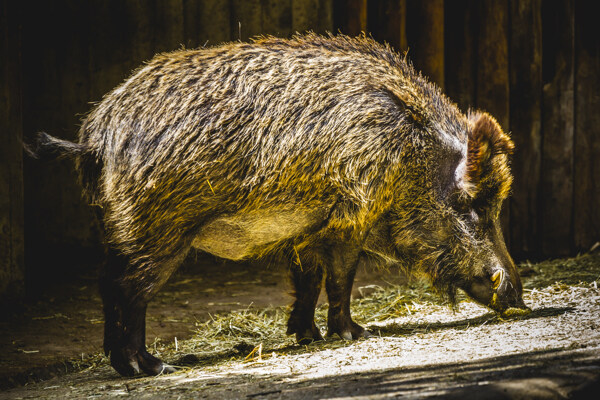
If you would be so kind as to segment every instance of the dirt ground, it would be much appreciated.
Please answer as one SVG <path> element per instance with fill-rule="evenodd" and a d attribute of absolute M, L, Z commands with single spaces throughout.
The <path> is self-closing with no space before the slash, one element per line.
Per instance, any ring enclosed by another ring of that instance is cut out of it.
<path fill-rule="evenodd" d="M 100 398 L 116 396 L 133 396 L 143 398 L 360 398 L 460 398 L 511 399 L 598 398 L 600 386 L 600 253 L 594 253 L 575 258 L 520 266 L 526 287 L 525 301 L 534 310 L 528 315 L 505 320 L 464 298 L 454 312 L 435 297 L 426 295 L 404 303 L 393 300 L 391 305 L 401 309 L 377 319 L 360 321 L 376 335 L 372 338 L 353 342 L 332 339 L 320 344 L 299 347 L 283 334 L 270 341 L 259 335 L 258 339 L 227 342 L 218 351 L 199 346 L 201 337 L 219 319 L 211 316 L 224 315 L 222 321 L 229 321 L 227 312 L 270 309 L 290 303 L 286 272 L 275 267 L 269 269 L 247 264 L 224 264 L 210 259 L 186 268 L 171 280 L 150 307 L 148 313 L 150 350 L 170 363 L 181 366 L 176 374 L 154 377 L 122 378 L 108 366 L 107 359 L 101 356 L 102 314 L 94 280 L 82 277 L 40 296 L 40 300 L 17 315 L 7 316 L 0 322 L 0 398 Z M 356 307 L 380 300 L 371 292 L 376 285 L 403 284 L 397 293 L 412 291 L 399 272 L 361 271 L 355 284 Z M 274 321 L 275 328 L 284 331 L 283 319 Z"/>

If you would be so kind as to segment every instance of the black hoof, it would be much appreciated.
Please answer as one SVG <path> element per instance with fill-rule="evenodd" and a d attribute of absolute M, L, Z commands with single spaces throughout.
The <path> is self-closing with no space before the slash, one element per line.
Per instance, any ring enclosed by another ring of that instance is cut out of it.
<path fill-rule="evenodd" d="M 307 345 L 312 343 L 316 341 L 322 341 L 324 340 L 322 336 L 318 330 L 314 332 L 311 330 L 306 330 L 302 333 L 296 333 L 296 340 L 298 344 L 303 345 Z"/>
<path fill-rule="evenodd" d="M 370 332 L 354 322 L 350 322 L 349 324 L 343 324 L 347 326 L 342 328 L 335 326 L 330 327 L 328 330 L 327 336 L 330 337 L 336 334 L 343 340 L 355 340 L 361 338 L 369 338 L 373 336 Z"/>
<path fill-rule="evenodd" d="M 148 375 L 156 375 L 176 372 L 176 368 L 164 363 L 159 359 L 153 356 L 146 351 L 144 347 L 135 352 L 124 350 L 110 351 L 110 362 L 114 369 L 121 375 L 130 377 L 143 372 Z"/>
<path fill-rule="evenodd" d="M 304 326 L 300 324 L 291 322 L 294 320 L 290 320 L 288 324 L 287 334 L 290 335 L 295 334 L 297 343 L 301 345 L 306 345 L 311 343 L 315 341 L 320 341 L 324 340 L 321 334 L 319 329 L 314 322 L 310 324 L 303 324 Z"/>

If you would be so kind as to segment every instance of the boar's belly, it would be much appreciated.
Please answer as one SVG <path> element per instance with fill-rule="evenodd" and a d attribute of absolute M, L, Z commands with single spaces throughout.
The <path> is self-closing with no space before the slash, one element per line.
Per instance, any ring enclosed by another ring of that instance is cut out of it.
<path fill-rule="evenodd" d="M 312 209 L 299 208 L 295 209 L 273 210 L 259 210 L 254 212 L 220 216 L 201 227 L 192 242 L 193 247 L 223 258 L 234 260 L 239 260 L 253 256 L 260 252 L 264 247 L 314 230 L 321 226 L 327 215 L 326 209 L 320 208 Z"/>

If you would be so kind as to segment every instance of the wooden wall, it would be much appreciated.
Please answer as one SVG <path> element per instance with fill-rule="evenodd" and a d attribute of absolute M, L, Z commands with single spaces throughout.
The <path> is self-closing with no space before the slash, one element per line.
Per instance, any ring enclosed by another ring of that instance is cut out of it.
<path fill-rule="evenodd" d="M 21 64 L 21 45 L 19 9 L 3 0 L 0 4 L 0 294 L 9 297 L 14 297 L 22 294 L 24 271 L 23 259 L 24 255 L 23 234 L 23 183 L 21 142 L 22 134 L 22 120 L 21 93 L 22 83 L 20 70 Z M 4 303 L 4 297 L 0 301 Z"/>
<path fill-rule="evenodd" d="M 600 98 L 600 24 L 594 21 L 593 2 L 574 0 L 462 0 L 444 1 L 394 0 L 364 1 L 374 16 L 368 15 L 366 28 L 377 40 L 386 40 L 402 51 L 406 49 L 415 66 L 444 88 L 447 94 L 464 110 L 471 108 L 485 109 L 494 115 L 505 130 L 511 133 L 516 145 L 512 165 L 515 178 L 512 196 L 503 210 L 503 229 L 512 254 L 516 259 L 564 256 L 587 250 L 600 240 L 600 126 L 599 122 Z M 399 18 L 389 10 L 406 14 Z"/>
<path fill-rule="evenodd" d="M 486 109 L 496 117 L 505 130 L 510 131 L 517 147 L 513 160 L 515 178 L 514 193 L 503 213 L 504 230 L 512 252 L 519 259 L 568 255 L 587 249 L 600 239 L 600 130 L 598 126 L 600 79 L 600 25 L 595 20 L 591 2 L 572 0 L 452 0 L 151 0 L 61 0 L 46 2 L 1 0 L 0 96 L 0 166 L 0 283 L 7 275 L 18 281 L 23 273 L 23 236 L 27 269 L 31 277 L 60 272 L 98 253 L 99 235 L 96 222 L 82 199 L 70 161 L 47 163 L 22 158 L 18 141 L 42 130 L 67 139 L 74 139 L 80 119 L 92 103 L 128 76 L 129 72 L 157 52 L 208 45 L 265 34 L 287 37 L 296 31 L 340 31 L 354 36 L 364 30 L 380 41 L 386 41 L 400 51 L 407 51 L 415 66 L 441 86 L 464 111 L 470 107 Z"/>

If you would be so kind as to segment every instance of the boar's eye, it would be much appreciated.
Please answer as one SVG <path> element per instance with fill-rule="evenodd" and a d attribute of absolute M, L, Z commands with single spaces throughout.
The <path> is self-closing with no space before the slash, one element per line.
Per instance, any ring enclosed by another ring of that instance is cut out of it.
<path fill-rule="evenodd" d="M 467 192 L 463 190 L 457 189 L 451 193 L 448 199 L 448 202 L 453 209 L 460 215 L 470 214 L 473 209 L 472 204 L 473 200 Z"/>
<path fill-rule="evenodd" d="M 479 217 L 479 216 L 475 210 L 471 209 L 469 212 L 465 213 L 467 220 L 473 223 L 478 223 L 480 218 Z"/>

